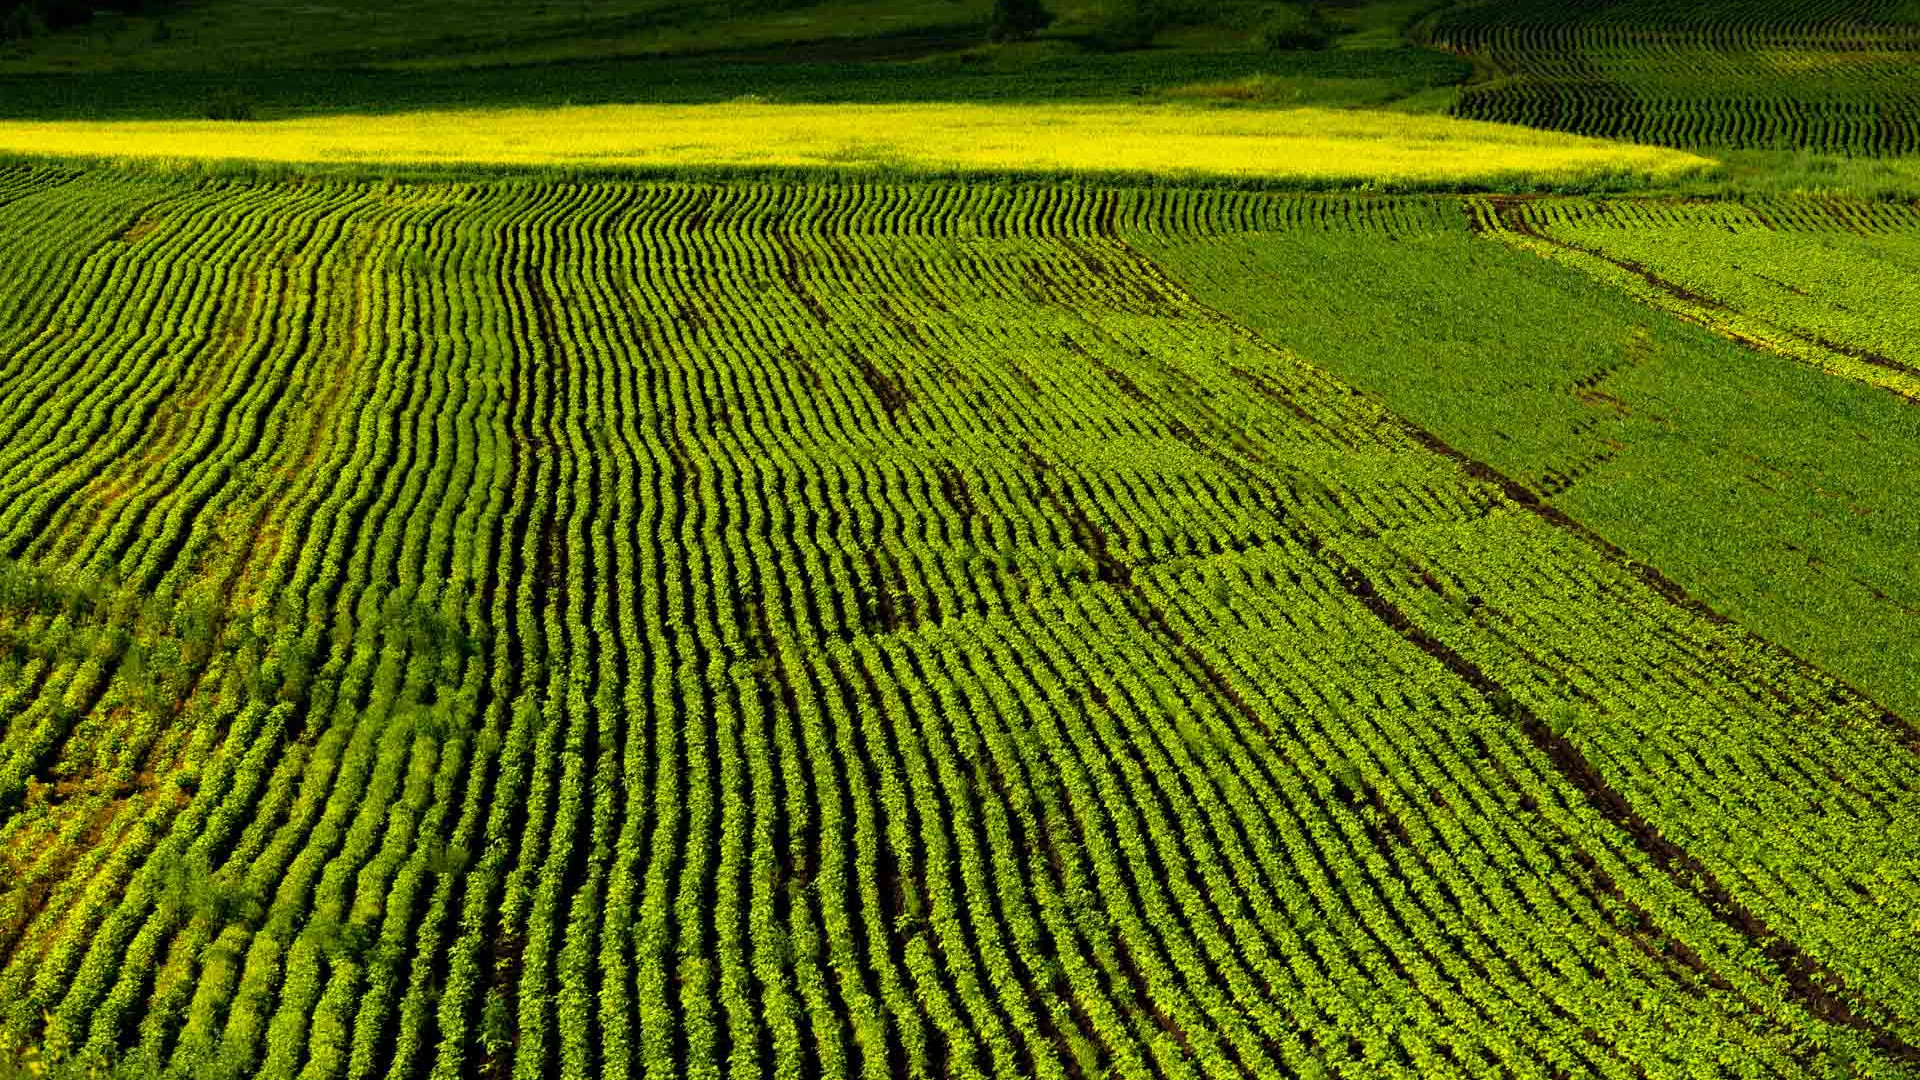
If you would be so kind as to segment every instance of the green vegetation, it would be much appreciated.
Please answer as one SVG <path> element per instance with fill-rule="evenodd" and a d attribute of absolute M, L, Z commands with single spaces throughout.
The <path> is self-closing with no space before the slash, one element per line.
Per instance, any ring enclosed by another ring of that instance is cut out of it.
<path fill-rule="evenodd" d="M 1478 0 L 1449 6 L 1423 21 L 1414 37 L 1473 58 L 1484 74 L 1457 99 L 1456 115 L 1698 149 L 1743 148 L 1814 151 L 1850 155 L 1920 154 L 1920 82 L 1912 77 L 1920 56 L 1920 20 L 1906 0 L 1720 0 L 1687 3 L 1653 0 L 1573 4 L 1560 0 Z"/>
<path fill-rule="evenodd" d="M 805 48 L 836 51 L 842 58 L 910 56 L 984 40 L 992 0 L 834 0 L 764 3 L 747 0 L 554 0 L 529 4 L 518 0 L 421 0 L 399 5 L 367 0 L 312 4 L 294 0 L 189 0 L 122 15 L 105 14 L 72 31 L 15 42 L 0 66 L 17 71 L 206 71 L 270 68 L 460 67 L 539 64 L 627 57 Z"/>
<path fill-rule="evenodd" d="M 527 4 L 498 0 L 426 0 L 399 8 L 366 0 L 312 6 L 287 0 L 195 0 L 128 15 L 107 15 L 79 30 L 16 43 L 0 57 L 0 69 L 17 72 L 304 70 L 521 67 L 629 59 L 909 61 L 968 53 L 1053 58 L 1089 47 L 1110 48 L 1124 32 L 1129 47 L 1155 46 L 1169 52 L 1219 54 L 1272 48 L 1266 31 L 1288 21 L 1313 25 L 1330 41 L 1367 50 L 1396 49 L 1419 7 L 1402 0 L 1360 4 L 1290 3 L 1277 0 L 809 0 L 769 4 L 730 0 L 688 4 L 656 0 L 608 0 Z M 998 28 L 1043 40 L 1033 49 L 981 50 Z"/>
<path fill-rule="evenodd" d="M 1264 22 L 1260 31 L 1260 44 L 1271 50 L 1324 49 L 1332 42 L 1331 28 L 1316 7 L 1282 3 Z"/>
<path fill-rule="evenodd" d="M 1699 204 L 1626 204 L 1549 200 L 1508 201 L 1479 211 L 1481 225 L 1514 245 L 1581 268 L 1675 314 L 1756 347 L 1768 348 L 1920 403 L 1920 229 L 1913 207 L 1834 198 Z"/>
<path fill-rule="evenodd" d="M 200 0 L 141 16 L 107 16 L 81 30 L 35 38 L 0 52 L 0 116 L 13 118 L 176 119 L 203 117 L 215 103 L 243 100 L 259 119 L 312 114 L 627 103 L 700 103 L 752 98 L 783 102 L 1134 100 L 1208 95 L 1203 88 L 1259 80 L 1258 100 L 1300 105 L 1444 107 L 1472 65 L 1444 52 L 1409 47 L 1399 31 L 1412 15 L 1391 2 L 1336 10 L 1260 2 L 1036 0 L 831 0 L 794 4 L 669 4 L 659 0 L 609 0 L 592 4 L 438 0 L 401 6 L 357 0 L 321 5 L 243 0 Z M 1330 52 L 1293 49 L 1271 35 L 1291 17 L 1353 47 Z M 1249 99 L 1244 88 L 1218 95 L 1229 102 Z"/>
<path fill-rule="evenodd" d="M 997 42 L 1026 39 L 1051 24 L 1055 17 L 1042 6 L 1039 0 L 994 0 L 990 31 L 990 37 Z"/>
<path fill-rule="evenodd" d="M 817 63 L 685 60 L 611 61 L 541 66 L 405 71 L 384 70 L 110 73 L 86 75 L 0 75 L 0 119 L 199 119 L 222 96 L 248 101 L 259 119 L 350 113 L 380 114 L 437 109 L 493 107 L 526 108 L 625 103 L 708 104 L 750 98 L 777 103 L 1001 102 L 1030 103 L 1064 100 L 1103 102 L 1207 98 L 1232 101 L 1244 96 L 1231 89 L 1210 93 L 1208 86 L 1258 79 L 1269 87 L 1259 98 L 1289 105 L 1378 106 L 1452 86 L 1469 70 L 1462 60 L 1422 50 L 1374 50 L 1330 53 L 1220 55 L 1176 52 L 1049 55 L 1043 62 L 1016 57 L 838 64 L 825 80 Z"/>
<path fill-rule="evenodd" d="M 665 1080 L 1906 1080 L 1920 1077 L 1920 358 L 1920 0 L 418 0 L 180 0 L 162 5 L 0 0 L 0 293 L 0 1080 Z"/>
<path fill-rule="evenodd" d="M 0 0 L 0 42 L 24 39 L 83 24 L 92 19 L 99 11 L 112 9 L 137 10 L 143 6 L 142 0 Z"/>
<path fill-rule="evenodd" d="M 1687 591 L 1909 715 L 1920 715 L 1920 567 L 1913 539 L 1920 525 L 1920 487 L 1892 480 L 1920 470 L 1920 410 L 1882 389 L 1894 382 L 1911 394 L 1914 376 L 1826 350 L 1845 378 L 1672 321 L 1612 287 L 1471 233 L 1466 211 L 1409 227 L 1381 212 L 1193 240 L 1144 238 L 1141 245 L 1216 305 L 1303 358 L 1381 397 L 1387 406 L 1524 484 L 1530 491 L 1678 581 Z M 1826 324 L 1813 316 L 1822 296 L 1859 300 L 1871 283 L 1823 285 L 1813 253 L 1838 252 L 1840 275 L 1856 273 L 1878 247 L 1895 248 L 1920 225 L 1911 209 L 1819 200 L 1781 201 L 1749 207 L 1560 203 L 1514 208 L 1523 221 L 1554 221 L 1553 231 L 1687 268 L 1724 260 L 1763 274 L 1764 263 L 1745 261 L 1756 247 L 1800 268 L 1779 271 L 1824 292 L 1766 308 L 1785 345 Z M 1831 330 L 1866 345 L 1899 333 L 1898 292 L 1883 292 L 1867 318 Z M 1781 224 L 1783 232 L 1742 244 L 1729 224 L 1749 215 Z M 1632 244 L 1637 220 L 1679 230 L 1662 245 Z M 1481 227 L 1511 238 L 1491 204 L 1476 211 Z M 1770 339 L 1755 323 L 1723 323 L 1711 309 L 1714 327 Z M 1608 265 L 1629 283 L 1648 289 L 1640 274 Z M 1900 262 L 1874 264 L 1897 280 Z M 1714 220 L 1712 243 L 1694 232 Z M 1884 232 L 1854 235 L 1875 221 Z"/>
<path fill-rule="evenodd" d="M 905 0 L 697 0 L 555 0 L 530 4 L 507 0 L 422 0 L 399 6 L 368 0 L 340 0 L 322 5 L 290 0 L 182 0 L 140 3 L 89 3 L 85 9 L 134 8 L 130 14 L 105 12 L 78 29 L 16 42 L 0 53 L 0 69 L 17 71 L 228 71 L 237 69 L 460 68 L 539 65 L 674 56 L 741 59 L 912 60 L 977 49 L 992 37 L 997 24 L 1040 39 L 1047 57 L 1078 49 L 1147 46 L 1187 53 L 1257 51 L 1274 45 L 1267 33 L 1278 24 L 1303 23 L 1320 31 L 1311 45 L 1335 44 L 1350 49 L 1392 49 L 1404 44 L 1406 27 L 1434 6 L 1431 0 Z M 28 0 L 36 4 L 81 8 L 64 0 Z"/>
<path fill-rule="evenodd" d="M 1920 764 L 1914 732 L 1866 697 L 1710 611 L 1325 369 L 1370 377 L 1311 320 L 1391 302 L 1409 379 L 1506 399 L 1567 376 L 1437 368 L 1524 307 L 1614 333 L 1592 390 L 1646 406 L 1638 378 L 1730 408 L 1747 392 L 1839 416 L 1893 463 L 1919 415 L 1879 390 L 1720 344 L 1567 269 L 1467 233 L 1459 201 L 944 185 L 259 183 L 105 171 L 0 172 L 0 595 L 0 1039 L 22 1069 L 205 1077 L 522 1076 L 1119 1077 L 1623 1075 L 1903 1077 L 1920 1070 Z M 1226 304 L 1225 285 L 1279 270 L 1305 336 L 1250 310 L 1280 349 L 1187 294 L 1168 266 Z M 1668 490 L 1694 500 L 1700 409 L 1673 401 Z M 1458 308 L 1463 264 L 1512 294 L 1498 309 Z M 1727 364 L 1726 382 L 1682 387 L 1673 357 Z M 1453 412 L 1412 416 L 1446 433 L 1467 395 L 1436 392 Z M 1889 517 L 1902 495 L 1855 494 Z"/>

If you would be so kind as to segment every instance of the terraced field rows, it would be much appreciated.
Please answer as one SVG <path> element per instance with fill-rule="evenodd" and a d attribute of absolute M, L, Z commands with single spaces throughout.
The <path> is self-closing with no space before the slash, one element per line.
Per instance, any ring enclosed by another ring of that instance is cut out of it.
<path fill-rule="evenodd" d="M 2 286 L 17 317 L 0 328 L 0 717 L 0 1037 L 59 1061 L 113 1059 L 189 1076 L 667 1077 L 1902 1076 L 1920 1073 L 1920 737 L 1881 707 L 1696 605 L 1482 466 L 1202 305 L 1125 239 L 1363 218 L 1412 233 L 1461 210 L 1455 203 L 918 186 L 200 184 L 31 172 L 0 175 L 0 227 L 31 256 Z"/>
<path fill-rule="evenodd" d="M 1456 115 L 1685 148 L 1803 149 L 1852 155 L 1901 155 L 1920 149 L 1920 98 L 1911 75 L 1920 32 L 1897 0 L 1719 2 L 1676 5 L 1639 0 L 1617 3 L 1567 4 L 1542 0 L 1493 0 L 1449 8 L 1427 20 L 1419 31 L 1424 41 L 1483 61 L 1491 77 L 1462 91 Z"/>

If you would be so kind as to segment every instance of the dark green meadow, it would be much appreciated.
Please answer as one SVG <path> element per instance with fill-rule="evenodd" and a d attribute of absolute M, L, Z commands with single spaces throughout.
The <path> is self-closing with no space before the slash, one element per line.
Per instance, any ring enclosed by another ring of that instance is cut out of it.
<path fill-rule="evenodd" d="M 1457 84 L 1471 68 L 1465 61 L 1429 50 L 1401 49 L 1302 53 L 1072 52 L 1032 60 L 968 55 L 913 61 L 867 61 L 832 65 L 740 57 L 586 60 L 538 65 L 400 70 L 369 68 L 325 70 L 106 72 L 85 75 L 0 73 L 0 119 L 197 119 L 223 107 L 244 107 L 255 120 L 343 112 L 387 112 L 484 106 L 539 107 L 624 103 L 722 103 L 749 97 L 779 103 L 875 103 L 905 101 L 979 101 L 998 102 L 1178 100 L 1355 106 L 1387 105 Z"/>

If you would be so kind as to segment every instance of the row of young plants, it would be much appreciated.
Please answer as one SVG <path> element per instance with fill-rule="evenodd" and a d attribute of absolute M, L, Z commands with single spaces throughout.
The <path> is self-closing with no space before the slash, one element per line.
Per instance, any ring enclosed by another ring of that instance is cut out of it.
<path fill-rule="evenodd" d="M 137 966 L 125 974 L 121 983 L 121 987 L 140 987 L 140 972 Z M 245 1061 L 245 1039 L 235 1038 L 226 1041 L 234 1047 L 232 1054 L 240 1060 Z M 296 841 L 295 843 L 285 842 L 285 838 L 279 838 L 276 843 L 275 848 L 291 853 L 298 846 Z M 109 1033 L 109 1042 L 116 1041 L 120 1033 L 109 1027 L 103 1029 Z M 141 910 L 137 904 L 129 904 L 123 910 L 136 914 Z M 394 635 L 401 640 L 407 640 L 409 636 L 418 637 L 417 633 L 411 633 L 407 635 Z M 401 620 L 415 624 L 410 630 L 417 631 L 418 619 L 412 620 Z M 291 620 L 295 626 L 298 626 L 299 620 Z M 103 1025 L 96 1023 L 96 1029 L 100 1029 Z M 255 863 L 257 870 L 260 864 Z M 272 873 L 269 867 L 268 874 Z M 192 1040 L 184 1040 L 185 1043 Z"/>
<path fill-rule="evenodd" d="M 1389 485 L 1389 489 L 1404 486 L 1411 477 L 1399 468 L 1380 468 L 1389 463 L 1377 457 L 1370 461 L 1361 457 L 1354 457 L 1347 467 L 1332 472 L 1343 480 L 1335 502 L 1338 515 L 1322 535 L 1330 544 L 1335 540 L 1326 533 L 1336 534 L 1341 530 L 1350 530 L 1364 537 L 1375 537 L 1385 530 L 1402 527 L 1412 520 L 1419 520 L 1422 515 L 1418 510 L 1410 516 L 1409 511 L 1419 504 L 1403 495 L 1397 500 L 1400 504 L 1396 512 L 1376 516 L 1373 511 L 1386 500 L 1353 498 L 1353 488 L 1364 487 L 1355 481 L 1356 474 L 1363 475 L 1365 471 L 1375 471 L 1380 480 Z M 1199 635 L 1198 640 L 1209 642 L 1234 639 L 1235 635 L 1230 627 L 1241 624 L 1236 620 L 1230 620 L 1223 626 L 1217 627 L 1213 634 Z M 1356 635 L 1350 630 L 1345 633 L 1328 633 L 1323 640 L 1353 640 Z M 1248 693 L 1260 693 L 1261 681 L 1258 676 L 1248 679 Z M 1190 377 L 1198 377 L 1205 367 L 1196 362 L 1186 370 Z M 1298 619 L 1298 606 L 1281 605 L 1290 612 L 1289 622 Z M 1338 685 L 1341 681 L 1335 673 L 1329 672 L 1326 678 L 1328 684 Z M 1270 673 L 1279 670 L 1269 664 L 1254 671 Z M 1289 518 L 1301 514 L 1303 508 L 1290 507 Z M 1530 548 L 1527 558 L 1538 559 L 1541 553 Z M 1125 516 L 1117 507 L 1111 516 L 1116 519 Z M 1482 515 L 1477 513 L 1463 518 L 1469 523 Z M 1435 477 L 1421 477 L 1422 483 L 1433 484 Z M 1794 1024 L 1795 1029 L 1804 1028 L 1806 1023 L 1801 1019 Z M 1778 1048 L 1791 1042 L 1776 1042 L 1776 1053 L 1782 1052 Z M 1650 591 L 1644 595 L 1650 600 L 1657 600 Z M 1455 485 L 1465 486 L 1456 474 Z M 1373 540 L 1367 546 L 1378 547 L 1378 540 Z M 1260 470 L 1249 466 L 1255 477 Z M 1296 576 L 1301 572 L 1296 568 L 1291 571 Z M 1449 516 L 1457 511 L 1448 508 Z M 1353 665 L 1349 656 L 1347 666 Z M 1638 665 L 1626 664 L 1630 669 Z M 1228 381 L 1221 379 L 1223 385 Z"/>
<path fill-rule="evenodd" d="M 1416 566 L 1442 583 L 1439 592 L 1403 573 L 1386 577 L 1394 590 L 1432 614 L 1421 624 L 1459 649 L 1592 760 L 1643 817 L 1700 861 L 1769 928 L 1844 975 L 1848 985 L 1899 1017 L 1910 1011 L 1913 902 L 1904 894 L 1906 831 L 1903 806 L 1914 797 L 1912 779 L 1886 759 L 1887 734 L 1879 709 L 1784 655 L 1751 648 L 1741 632 L 1703 619 L 1677 621 L 1615 568 L 1553 564 L 1551 544 L 1535 566 L 1524 570 L 1509 561 L 1518 536 L 1545 528 L 1537 520 L 1508 516 L 1472 530 L 1432 529 L 1393 543 L 1403 568 Z M 1576 622 L 1545 601 L 1562 596 L 1597 594 L 1611 599 L 1618 615 L 1602 625 Z M 1458 596 L 1479 597 L 1470 619 L 1494 621 L 1504 627 L 1499 639 L 1465 632 Z M 1709 669 L 1738 673 L 1731 682 L 1709 688 Z M 1646 673 L 1631 682 L 1617 677 L 1622 668 Z"/>
<path fill-rule="evenodd" d="M 922 186 L 252 184 L 170 191 L 153 228 L 81 261 L 55 310 L 97 338 L 6 337 L 8 460 L 45 463 L 1 510 L 3 638 L 19 655 L 0 692 L 21 798 L 1 824 L 10 853 L 40 841 L 0 951 L 0 1035 L 57 1063 L 198 1076 L 841 1076 L 1804 1075 L 1830 1065 L 1895 1076 L 1915 1004 L 1901 987 L 1912 945 L 1891 932 L 1916 897 L 1899 810 L 1915 779 L 1859 697 L 1664 599 L 1599 550 L 1548 527 L 1504 528 L 1512 505 L 1340 382 L 1224 322 L 1116 237 L 1122 229 L 1201 234 L 1308 226 L 1413 234 L 1460 211 L 1444 202 Z M 1530 740 L 1518 707 L 1555 722 L 1626 800 L 1822 969 L 1843 973 L 1862 1029 L 1796 998 L 1788 973 Z M 141 713 L 125 653 L 73 646 L 95 622 L 166 637 L 111 613 L 117 596 L 203 619 L 182 685 Z M 1839 757 L 1777 721 L 1780 710 L 1845 739 Z M 103 405 L 143 394 L 192 403 L 173 414 Z M 103 760 L 131 768 L 132 791 L 94 790 Z M 1496 694 L 1424 643 L 1432 638 L 1499 683 Z"/>
<path fill-rule="evenodd" d="M 1920 136 L 1920 103 L 1907 76 L 1920 43 L 1920 25 L 1894 1 L 1677 5 L 1647 1 L 1594 7 L 1504 0 L 1492 3 L 1456 6 L 1422 20 L 1416 33 L 1425 43 L 1477 58 L 1500 76 L 1463 90 L 1453 109 L 1457 115 L 1679 147 L 1810 150 L 1849 155 L 1911 154 Z"/>

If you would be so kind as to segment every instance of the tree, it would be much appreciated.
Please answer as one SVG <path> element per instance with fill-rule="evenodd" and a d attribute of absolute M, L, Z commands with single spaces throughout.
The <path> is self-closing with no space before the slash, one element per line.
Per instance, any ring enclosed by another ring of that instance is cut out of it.
<path fill-rule="evenodd" d="M 1106 17 L 1094 30 L 1093 38 L 1097 46 L 1107 50 L 1122 51 L 1147 47 L 1159 32 L 1178 20 L 1180 13 L 1175 5 L 1164 0 L 1122 0 L 1110 7 Z"/>
<path fill-rule="evenodd" d="M 993 41 L 1000 42 L 1027 38 L 1052 23 L 1054 16 L 1042 6 L 1041 0 L 994 0 L 990 36 Z"/>
<path fill-rule="evenodd" d="M 1274 10 L 1260 32 L 1260 41 L 1264 48 L 1273 51 L 1325 49 L 1331 42 L 1332 35 L 1323 16 L 1315 5 L 1283 4 Z"/>

